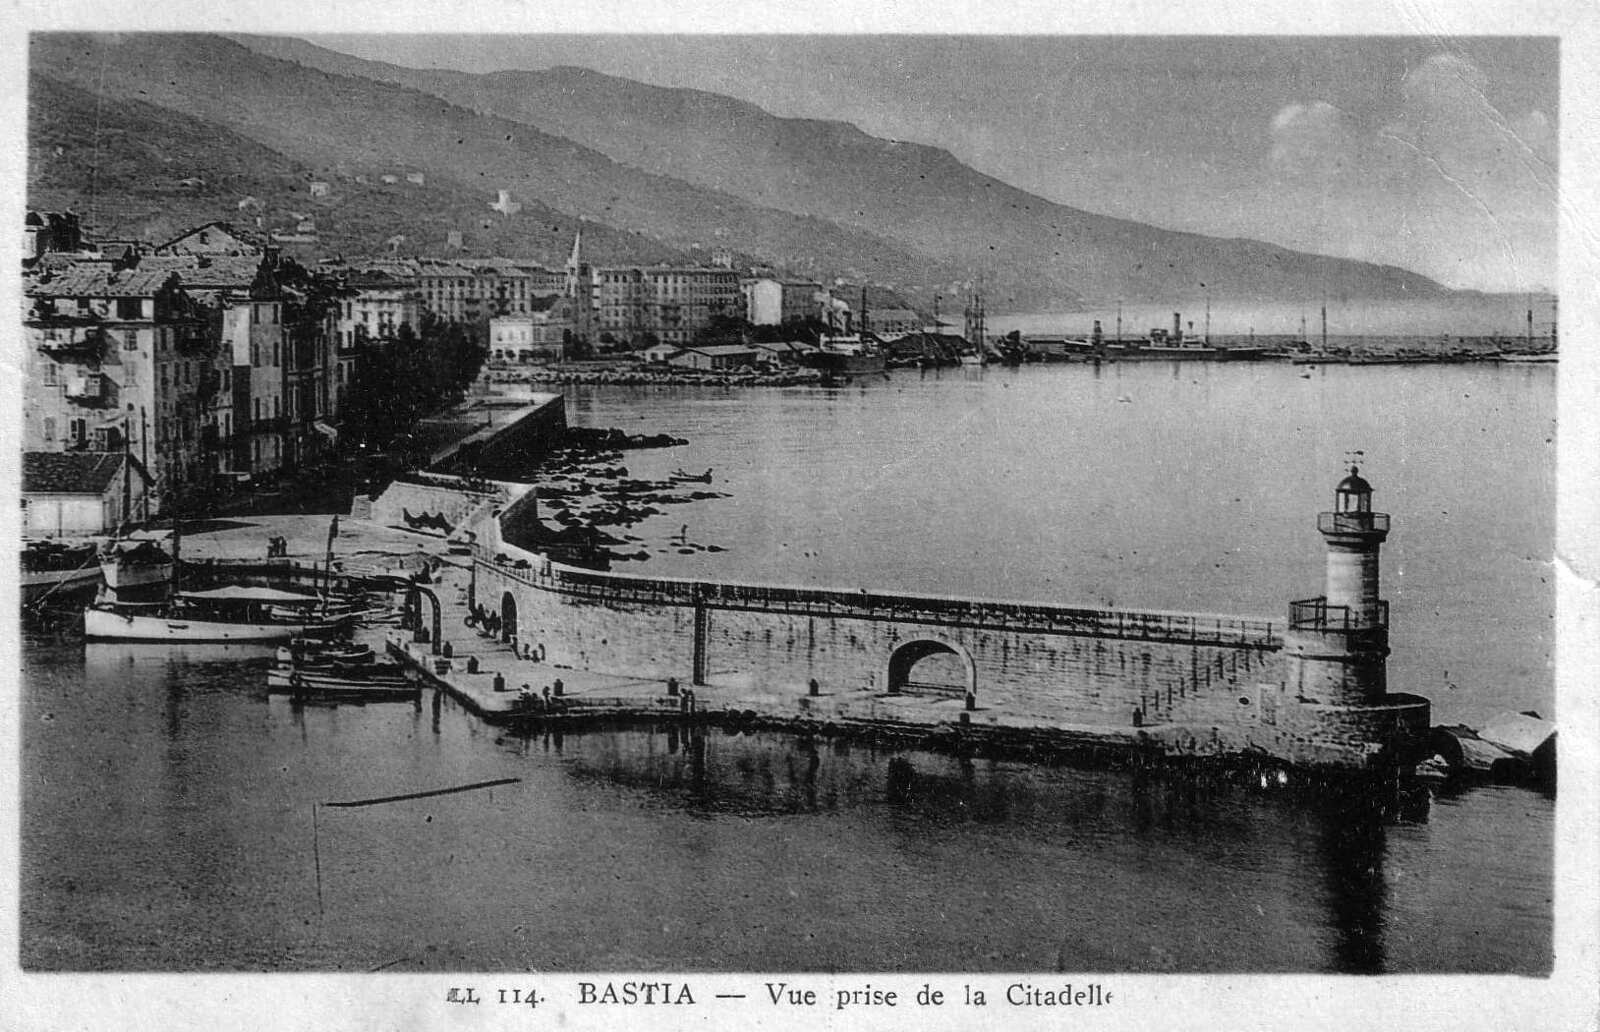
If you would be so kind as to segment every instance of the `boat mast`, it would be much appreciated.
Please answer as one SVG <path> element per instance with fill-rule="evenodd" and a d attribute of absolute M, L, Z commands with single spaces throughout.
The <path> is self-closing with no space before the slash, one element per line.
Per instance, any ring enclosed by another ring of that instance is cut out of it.
<path fill-rule="evenodd" d="M 122 517 L 118 537 L 124 536 L 131 521 L 131 466 L 132 462 L 131 441 L 127 431 L 128 427 L 125 422 L 123 431 L 124 475 Z"/>

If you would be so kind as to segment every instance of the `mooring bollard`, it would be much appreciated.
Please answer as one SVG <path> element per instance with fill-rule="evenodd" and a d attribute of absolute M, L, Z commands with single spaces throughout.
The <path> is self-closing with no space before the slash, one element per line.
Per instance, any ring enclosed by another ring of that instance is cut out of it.
<path fill-rule="evenodd" d="M 975 711 L 976 707 L 976 698 L 974 693 L 969 691 L 965 697 L 965 709 L 968 711 Z"/>
<path fill-rule="evenodd" d="M 811 696 L 818 696 L 820 693 L 820 686 L 818 680 L 814 678 L 809 680 L 808 687 L 808 694 Z"/>
<path fill-rule="evenodd" d="M 680 693 L 678 680 L 674 677 L 669 677 L 666 683 L 666 688 L 668 696 L 678 696 Z"/>
<path fill-rule="evenodd" d="M 471 674 L 475 674 L 479 673 L 479 659 L 475 655 L 467 658 L 466 664 L 467 673 Z"/>
<path fill-rule="evenodd" d="M 564 692 L 564 682 L 558 677 L 553 683 L 553 694 L 558 697 L 562 696 Z"/>
<path fill-rule="evenodd" d="M 496 692 L 503 692 L 506 691 L 504 674 L 496 673 L 493 680 L 493 690 Z"/>
<path fill-rule="evenodd" d="M 451 642 L 446 641 L 441 644 L 441 654 L 446 658 L 453 658 L 453 646 Z"/>
<path fill-rule="evenodd" d="M 431 638 L 430 631 L 427 627 L 419 627 L 415 630 L 414 640 L 418 643 L 424 644 L 429 643 Z"/>

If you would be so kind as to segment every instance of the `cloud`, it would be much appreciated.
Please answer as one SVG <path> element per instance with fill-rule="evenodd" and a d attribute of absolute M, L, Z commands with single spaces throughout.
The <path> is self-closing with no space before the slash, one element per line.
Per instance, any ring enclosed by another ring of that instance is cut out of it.
<path fill-rule="evenodd" d="M 1314 175 L 1319 177 L 1337 174 L 1345 169 L 1351 158 L 1352 135 L 1340 110 L 1326 101 L 1317 100 L 1308 104 L 1292 103 L 1281 108 L 1272 120 L 1270 128 L 1271 144 L 1268 161 L 1270 168 L 1279 174 L 1292 177 Z"/>
<path fill-rule="evenodd" d="M 1403 79 L 1398 117 L 1381 132 L 1390 154 L 1404 164 L 1418 163 L 1447 178 L 1464 184 L 1494 182 L 1506 186 L 1554 188 L 1555 130 L 1546 114 L 1533 110 L 1513 120 L 1497 109 L 1488 97 L 1488 77 L 1468 59 L 1448 52 L 1431 56 L 1409 72 Z"/>

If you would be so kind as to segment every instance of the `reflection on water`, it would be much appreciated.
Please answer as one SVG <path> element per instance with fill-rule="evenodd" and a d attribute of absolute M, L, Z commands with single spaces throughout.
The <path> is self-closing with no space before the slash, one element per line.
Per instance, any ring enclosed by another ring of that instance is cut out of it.
<path fill-rule="evenodd" d="M 1549 966 L 1550 801 L 1521 790 L 1484 790 L 1437 802 L 1426 822 L 1385 823 L 1368 813 L 1191 777 L 1025 765 L 774 734 L 667 728 L 524 737 L 492 730 L 433 692 L 425 703 L 301 708 L 264 694 L 261 663 L 85 653 L 66 645 L 30 648 L 24 704 L 23 957 L 28 969 L 195 970 L 502 970 L 1545 971 Z M 520 781 L 490 790 L 351 810 L 321 809 L 313 858 L 312 805 L 508 778 Z"/>

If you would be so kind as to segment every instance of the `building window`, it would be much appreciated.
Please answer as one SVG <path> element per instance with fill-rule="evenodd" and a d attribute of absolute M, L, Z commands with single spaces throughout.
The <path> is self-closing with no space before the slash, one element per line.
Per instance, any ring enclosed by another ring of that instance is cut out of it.
<path fill-rule="evenodd" d="M 116 302 L 116 311 L 118 319 L 140 319 L 142 315 L 142 300 L 137 298 L 119 298 Z"/>
<path fill-rule="evenodd" d="M 56 433 L 56 418 L 48 417 L 43 418 L 43 439 L 48 442 L 54 442 Z"/>
<path fill-rule="evenodd" d="M 87 436 L 87 425 L 85 419 L 79 418 L 70 421 L 71 440 L 75 445 L 83 443 Z"/>

